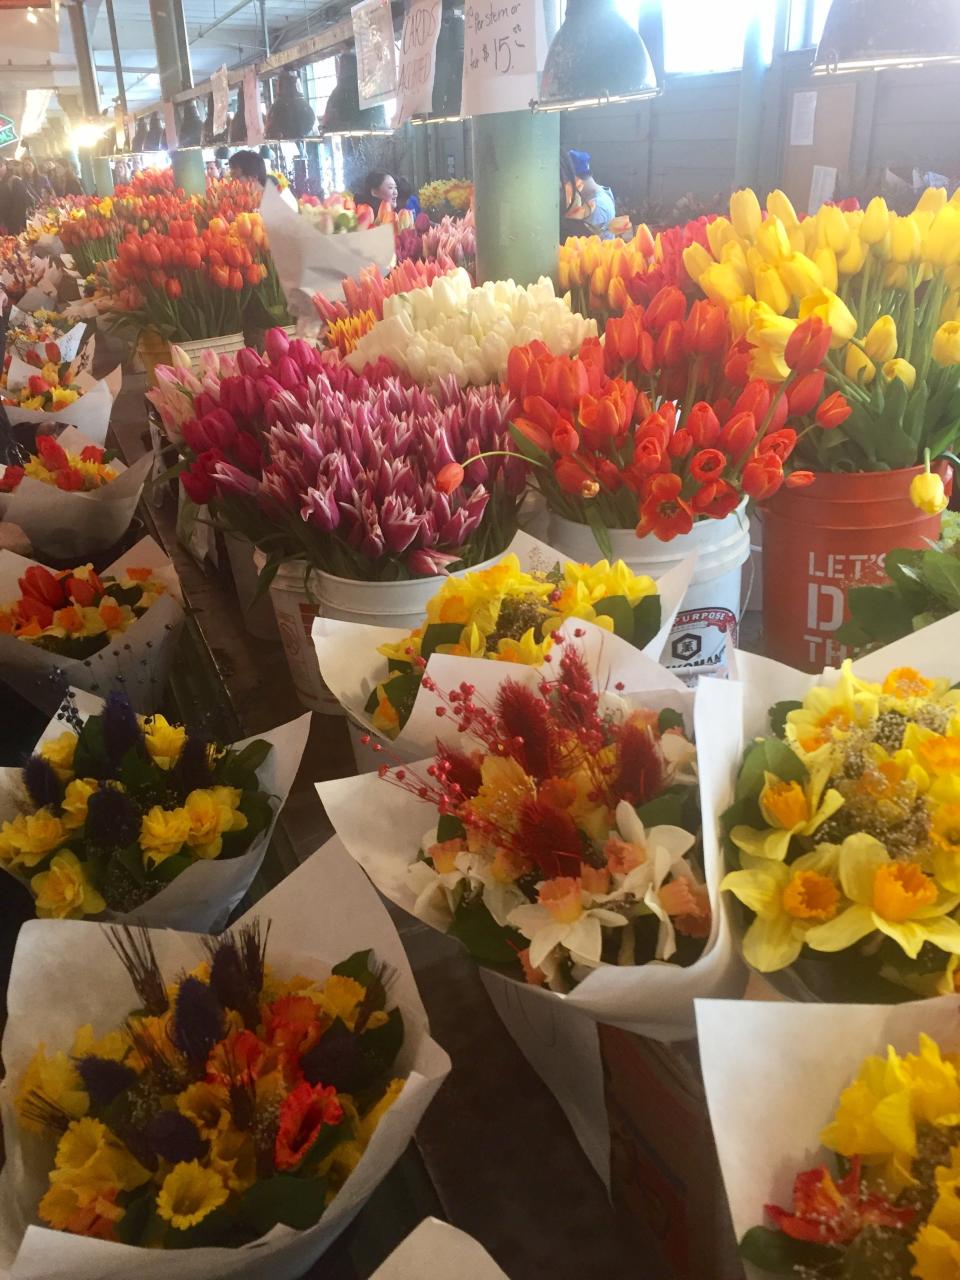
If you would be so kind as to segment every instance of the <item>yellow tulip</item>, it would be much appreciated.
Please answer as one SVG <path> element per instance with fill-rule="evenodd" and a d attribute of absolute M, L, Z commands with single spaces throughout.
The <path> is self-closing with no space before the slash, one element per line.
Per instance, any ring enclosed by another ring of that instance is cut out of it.
<path fill-rule="evenodd" d="M 832 328 L 832 348 L 837 349 L 844 346 L 855 336 L 857 329 L 857 321 L 845 304 L 836 294 L 826 289 L 822 289 L 800 300 L 799 315 L 801 322 L 814 314 Z"/>
<path fill-rule="evenodd" d="M 936 215 L 924 239 L 922 251 L 924 260 L 936 267 L 949 267 L 960 261 L 960 207 L 945 204 Z"/>
<path fill-rule="evenodd" d="M 822 274 L 813 260 L 801 253 L 796 253 L 779 265 L 780 276 L 796 298 L 801 299 L 820 290 L 823 286 Z"/>
<path fill-rule="evenodd" d="M 847 249 L 838 259 L 838 271 L 840 276 L 844 277 L 856 275 L 862 270 L 866 261 L 867 247 L 864 243 L 861 236 L 857 233 L 852 235 Z"/>
<path fill-rule="evenodd" d="M 903 289 L 906 288 L 908 278 L 906 265 L 901 265 L 894 261 L 890 261 L 886 265 L 884 273 L 884 283 L 887 287 Z"/>
<path fill-rule="evenodd" d="M 949 203 L 956 206 L 960 206 L 960 187 L 955 189 L 948 202 Z"/>
<path fill-rule="evenodd" d="M 714 260 L 709 251 L 701 244 L 694 242 L 684 249 L 682 256 L 684 266 L 691 279 L 698 282 L 704 271 L 714 264 Z"/>
<path fill-rule="evenodd" d="M 890 230 L 890 255 L 893 261 L 902 265 L 908 265 L 919 261 L 922 247 L 922 237 L 920 225 L 912 215 L 903 217 L 894 215 Z"/>
<path fill-rule="evenodd" d="M 904 383 L 908 390 L 912 391 L 916 382 L 917 370 L 909 361 L 901 358 L 895 358 L 884 363 L 882 371 L 885 380 L 890 381 L 897 379 Z"/>
<path fill-rule="evenodd" d="M 782 351 L 758 345 L 751 350 L 748 370 L 750 378 L 759 378 L 769 382 L 783 382 L 790 376 L 791 372 L 785 361 Z"/>
<path fill-rule="evenodd" d="M 558 257 L 558 282 L 560 291 L 565 293 L 571 286 L 571 279 L 569 255 L 565 254 L 561 245 Z"/>
<path fill-rule="evenodd" d="M 854 382 L 861 382 L 864 386 L 872 383 L 876 375 L 876 367 L 872 360 L 854 344 L 850 343 L 847 348 L 845 357 L 844 372 L 849 379 Z"/>
<path fill-rule="evenodd" d="M 944 302 L 938 319 L 940 324 L 960 318 L 960 291 L 952 291 L 947 297 Z"/>
<path fill-rule="evenodd" d="M 753 312 L 747 335 L 749 341 L 755 345 L 782 353 L 785 349 L 788 341 L 797 325 L 797 321 L 778 314 L 766 304 L 758 302 Z"/>
<path fill-rule="evenodd" d="M 773 217 L 777 217 L 787 229 L 795 227 L 799 221 L 794 207 L 788 196 L 781 190 L 777 189 L 769 193 L 766 203 L 767 212 Z"/>
<path fill-rule="evenodd" d="M 944 187 L 928 187 L 920 197 L 915 208 L 915 212 L 931 212 L 936 214 L 947 205 L 947 193 Z"/>
<path fill-rule="evenodd" d="M 716 263 L 702 274 L 698 283 L 707 298 L 718 303 L 731 303 L 744 296 L 748 290 L 744 284 L 740 270 L 730 263 Z"/>
<path fill-rule="evenodd" d="M 732 302 L 728 307 L 727 316 L 733 338 L 738 341 L 746 335 L 750 326 L 753 314 L 758 304 L 755 298 L 747 295 Z"/>
<path fill-rule="evenodd" d="M 868 204 L 860 230 L 861 237 L 866 244 L 871 245 L 879 244 L 886 236 L 889 230 L 891 215 L 884 199 L 878 196 L 873 198 Z"/>
<path fill-rule="evenodd" d="M 730 240 L 722 249 L 720 259 L 721 263 L 728 263 L 734 266 L 742 272 L 747 272 L 747 258 L 744 244 L 736 240 Z"/>
<path fill-rule="evenodd" d="M 929 470 L 914 477 L 910 487 L 910 499 L 914 506 L 926 514 L 933 515 L 940 514 L 949 503 L 946 495 L 942 478 Z"/>
<path fill-rule="evenodd" d="M 600 238 L 590 236 L 584 239 L 582 250 L 583 271 L 585 278 L 591 276 L 600 261 Z"/>
<path fill-rule="evenodd" d="M 877 363 L 883 363 L 893 359 L 896 355 L 898 344 L 898 336 L 895 322 L 891 316 L 885 315 L 879 318 L 870 329 L 864 340 L 863 345 L 868 356 Z"/>
<path fill-rule="evenodd" d="M 755 273 L 755 296 L 758 302 L 766 303 L 775 313 L 782 315 L 789 309 L 792 299 L 792 295 L 783 282 L 775 266 L 765 265 Z"/>
<path fill-rule="evenodd" d="M 755 192 L 748 188 L 735 192 L 730 198 L 730 217 L 737 235 L 748 240 L 754 238 L 762 223 L 762 210 Z"/>
<path fill-rule="evenodd" d="M 756 235 L 756 244 L 761 253 L 768 262 L 775 264 L 792 255 L 792 249 L 785 225 L 777 216 L 770 216 L 759 229 Z"/>
<path fill-rule="evenodd" d="M 795 253 L 805 253 L 807 246 L 806 234 L 804 228 L 806 224 L 811 219 L 807 219 L 805 223 L 797 223 L 795 226 L 786 228 L 791 249 Z"/>
<path fill-rule="evenodd" d="M 843 211 L 835 205 L 822 205 L 817 213 L 818 235 L 821 243 L 838 253 L 843 252 L 849 244 L 850 236 L 850 230 Z"/>
<path fill-rule="evenodd" d="M 745 260 L 748 271 L 754 276 L 766 266 L 769 265 L 766 258 L 755 245 L 752 244 L 747 247 L 745 255 Z"/>
<path fill-rule="evenodd" d="M 728 241 L 735 238 L 736 234 L 732 224 L 728 219 L 721 217 L 709 223 L 706 229 L 707 237 L 710 249 L 714 257 L 719 260 L 724 246 Z"/>
<path fill-rule="evenodd" d="M 940 326 L 933 337 L 932 352 L 934 360 L 942 366 L 949 366 L 960 365 L 960 321 L 948 321 Z"/>
<path fill-rule="evenodd" d="M 838 263 L 835 251 L 829 247 L 821 247 L 814 251 L 813 260 L 820 271 L 824 287 L 836 293 L 839 284 Z"/>
<path fill-rule="evenodd" d="M 592 294 L 598 298 L 602 298 L 606 296 L 609 287 L 611 275 L 609 265 L 605 263 L 601 263 L 596 267 L 591 276 L 590 283 L 590 289 Z"/>

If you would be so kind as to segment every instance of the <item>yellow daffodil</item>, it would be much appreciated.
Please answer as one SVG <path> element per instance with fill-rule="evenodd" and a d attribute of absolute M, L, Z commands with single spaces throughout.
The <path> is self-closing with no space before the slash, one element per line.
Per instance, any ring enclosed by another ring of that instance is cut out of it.
<path fill-rule="evenodd" d="M 73 775 L 73 761 L 78 739 L 77 734 L 71 731 L 66 731 L 54 738 L 45 740 L 38 745 L 38 754 L 51 765 L 61 782 L 67 782 Z"/>
<path fill-rule="evenodd" d="M 743 852 L 754 857 L 781 861 L 786 858 L 792 837 L 796 835 L 810 836 L 844 804 L 843 796 L 833 788 L 827 789 L 831 769 L 830 748 L 825 747 L 805 760 L 810 775 L 804 785 L 796 781 L 785 781 L 768 772 L 764 773 L 764 785 L 759 796 L 759 805 L 762 817 L 768 824 L 767 829 L 759 830 L 743 825 L 735 826 L 730 833 L 731 840 Z"/>
<path fill-rule="evenodd" d="M 111 1228 L 124 1217 L 125 1209 L 115 1201 L 118 1188 L 77 1186 L 63 1181 L 52 1183 L 41 1199 L 38 1206 L 38 1215 L 43 1222 L 57 1230 L 83 1235 L 99 1236 L 102 1228 Z"/>
<path fill-rule="evenodd" d="M 55 1170 L 51 1175 L 51 1182 L 61 1181 L 75 1187 L 113 1189 L 131 1191 L 149 1181 L 150 1175 L 113 1136 L 104 1124 L 92 1117 L 86 1116 L 72 1122 L 59 1141 L 54 1160 Z"/>
<path fill-rule="evenodd" d="M 840 848 L 839 873 L 843 892 L 852 904 L 832 920 L 809 930 L 806 941 L 813 949 L 828 952 L 843 950 L 877 931 L 893 939 L 910 959 L 915 959 L 926 942 L 953 954 L 960 954 L 960 924 L 948 916 L 960 901 L 960 894 L 941 894 L 935 880 L 914 861 L 894 861 L 880 842 L 863 832 L 847 837 Z"/>
<path fill-rule="evenodd" d="M 105 909 L 106 904 L 102 896 L 88 881 L 85 868 L 73 852 L 68 849 L 62 849 L 51 858 L 49 869 L 32 877 L 31 882 L 38 917 L 45 918 L 72 919 L 99 913 Z"/>
<path fill-rule="evenodd" d="M 814 686 L 804 697 L 802 707 L 789 713 L 786 722 L 786 739 L 803 757 L 830 743 L 844 739 L 854 727 L 871 725 L 879 713 L 880 687 L 855 680 L 850 662 L 845 660 L 835 686 Z"/>
<path fill-rule="evenodd" d="M 82 827 L 86 819 L 89 798 L 98 789 L 99 783 L 94 779 L 74 779 L 67 784 L 61 806 L 61 820 L 65 830 L 72 831 Z"/>
<path fill-rule="evenodd" d="M 496 815 L 498 821 L 505 821 L 509 829 L 515 826 L 519 810 L 524 800 L 535 794 L 536 788 L 533 781 L 513 757 L 501 757 L 485 755 L 481 765 L 481 787 L 469 803 L 469 809 L 481 819 Z"/>
<path fill-rule="evenodd" d="M 140 842 L 145 861 L 154 865 L 179 852 L 191 832 L 192 826 L 190 816 L 185 808 L 179 807 L 172 810 L 165 810 L 157 804 L 143 815 L 141 821 Z"/>
<path fill-rule="evenodd" d="M 198 789 L 189 793 L 184 802 L 183 809 L 186 813 L 189 824 L 186 843 L 195 857 L 210 859 L 218 856 L 222 848 L 223 833 L 245 829 L 248 820 L 236 807 L 242 795 L 236 788 L 218 787 L 210 789 Z"/>
<path fill-rule="evenodd" d="M 362 1118 L 357 1127 L 357 1139 L 365 1149 L 373 1134 L 383 1117 L 399 1096 L 403 1089 L 405 1080 L 396 1078 L 391 1081 L 383 1095 L 378 1101 Z"/>
<path fill-rule="evenodd" d="M 960 1273 L 960 1236 L 954 1231 L 948 1231 L 929 1220 L 921 1228 L 909 1248 L 916 1262 L 911 1274 L 919 1280 L 954 1280 Z M 951 1185 L 950 1196 L 956 1202 L 958 1188 Z M 938 1169 L 936 1173 L 938 1180 L 943 1171 Z M 940 1200 L 934 1210 L 940 1206 Z"/>
<path fill-rule="evenodd" d="M 129 1052 L 131 1045 L 129 1037 L 124 1031 L 112 1031 L 99 1038 L 95 1035 L 92 1025 L 86 1024 L 77 1029 L 71 1049 L 71 1055 L 75 1059 L 91 1056 L 122 1062 Z"/>
<path fill-rule="evenodd" d="M 144 721 L 143 726 L 145 744 L 149 755 L 156 765 L 162 769 L 170 769 L 177 763 L 186 740 L 186 731 L 184 727 L 170 724 L 162 715 L 156 714 Z"/>
<path fill-rule="evenodd" d="M 371 720 L 375 728 L 385 736 L 392 739 L 400 732 L 400 723 L 399 714 L 385 693 L 381 691 L 375 708 L 371 715 Z"/>
<path fill-rule="evenodd" d="M 197 1160 L 177 1163 L 164 1179 L 157 1196 L 156 1207 L 158 1215 L 175 1229 L 182 1230 L 195 1226 L 226 1201 L 229 1194 L 227 1187 L 217 1172 L 203 1167 Z"/>
<path fill-rule="evenodd" d="M 506 637 L 498 641 L 496 654 L 490 654 L 489 656 L 503 661 L 533 666 L 538 666 L 542 664 L 545 654 L 552 646 L 550 639 L 539 642 L 532 628 L 525 632 L 519 641 Z M 596 616 L 593 620 L 599 623 L 610 621 Z"/>
<path fill-rule="evenodd" d="M 824 287 L 800 299 L 799 316 L 801 322 L 815 315 L 832 328 L 832 348 L 838 349 L 844 346 L 855 336 L 857 329 L 857 321 L 844 302 L 833 292 Z"/>
<path fill-rule="evenodd" d="M 214 1134 L 210 1144 L 209 1160 L 210 1168 L 218 1176 L 229 1191 L 241 1194 L 254 1184 L 257 1178 L 256 1161 L 256 1150 L 253 1135 L 232 1129 Z"/>
<path fill-rule="evenodd" d="M 327 979 L 317 997 L 317 1002 L 331 1018 L 339 1018 L 349 1029 L 353 1029 L 361 1005 L 365 997 L 366 991 L 362 985 L 349 977 L 335 974 Z"/>
<path fill-rule="evenodd" d="M 231 1127 L 231 1116 L 229 1092 L 225 1086 L 204 1081 L 200 1081 L 189 1085 L 177 1096 L 177 1107 L 179 1112 L 195 1123 L 204 1138 L 210 1139 Z"/>
<path fill-rule="evenodd" d="M 768 858 L 743 857 L 743 869 L 727 874 L 721 884 L 721 890 L 730 892 L 756 914 L 743 939 L 743 958 L 757 971 L 765 973 L 777 971 L 791 965 L 800 954 L 807 934 L 811 928 L 834 919 L 843 906 L 844 901 L 837 879 L 838 848 L 825 844 L 789 864 Z"/>
<path fill-rule="evenodd" d="M 36 1119 L 30 1100 L 37 1095 L 49 1101 L 72 1118 L 78 1119 L 86 1115 L 89 1108 L 89 1097 L 74 1063 L 66 1053 L 58 1052 L 48 1057 L 41 1043 L 23 1074 L 14 1103 L 21 1125 L 30 1132 L 38 1134 L 44 1132 L 44 1126 Z"/>

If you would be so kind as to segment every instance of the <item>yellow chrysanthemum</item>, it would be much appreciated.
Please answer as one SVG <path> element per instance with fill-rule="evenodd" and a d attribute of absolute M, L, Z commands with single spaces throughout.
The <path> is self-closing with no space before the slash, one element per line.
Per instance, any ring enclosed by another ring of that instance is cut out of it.
<path fill-rule="evenodd" d="M 105 900 L 88 881 L 85 867 L 70 849 L 62 849 L 51 858 L 49 869 L 32 877 L 31 888 L 35 897 L 35 905 L 38 916 L 44 918 L 73 919 L 102 912 L 106 906 Z"/>
<path fill-rule="evenodd" d="M 241 795 L 238 789 L 224 787 L 198 789 L 189 793 L 184 802 L 184 809 L 188 817 L 189 827 L 186 842 L 194 856 L 207 859 L 217 858 L 222 848 L 223 833 L 245 829 L 248 820 L 236 807 Z"/>
<path fill-rule="evenodd" d="M 86 820 L 88 803 L 91 795 L 98 789 L 99 783 L 94 779 L 74 779 L 67 784 L 61 806 L 61 820 L 66 831 L 72 831 L 81 828 Z"/>
<path fill-rule="evenodd" d="M 38 754 L 51 765 L 60 781 L 67 782 L 73 775 L 73 761 L 78 739 L 77 734 L 72 731 L 65 731 L 57 737 L 43 741 L 38 748 Z"/>
<path fill-rule="evenodd" d="M 226 1201 L 230 1192 L 218 1172 L 203 1167 L 198 1160 L 177 1164 L 165 1177 L 158 1193 L 156 1203 L 157 1213 L 175 1229 L 182 1230 L 195 1226 Z"/>
<path fill-rule="evenodd" d="M 187 810 L 183 807 L 167 810 L 156 804 L 141 818 L 140 843 L 145 860 L 155 865 L 180 851 L 191 832 L 191 821 Z"/>
<path fill-rule="evenodd" d="M 65 837 L 63 822 L 48 809 L 42 808 L 31 814 L 20 814 L 11 822 L 4 822 L 0 828 L 0 839 L 13 849 L 13 863 L 29 868 L 35 866 L 60 845 Z"/>
<path fill-rule="evenodd" d="M 186 740 L 186 730 L 183 726 L 171 725 L 162 715 L 156 714 L 143 722 L 144 737 L 148 753 L 156 765 L 162 769 L 170 769 L 177 763 Z"/>

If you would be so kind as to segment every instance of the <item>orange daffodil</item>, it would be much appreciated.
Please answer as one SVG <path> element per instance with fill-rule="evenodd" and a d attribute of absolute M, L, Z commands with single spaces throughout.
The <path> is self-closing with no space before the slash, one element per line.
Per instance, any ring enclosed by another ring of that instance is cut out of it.
<path fill-rule="evenodd" d="M 904 958 L 894 977 L 915 990 L 932 991 L 936 975 L 910 967 L 926 944 L 950 956 L 939 989 L 954 990 L 960 944 L 960 697 L 945 678 L 930 678 L 909 667 L 893 669 L 879 683 L 858 678 L 847 661 L 833 682 L 814 686 L 785 717 L 782 739 L 754 745 L 771 767 L 742 775 L 740 795 L 727 820 L 729 848 L 740 859 L 721 884 L 754 914 L 744 936 L 744 956 L 758 971 L 771 972 L 793 964 L 804 950 L 837 953 L 867 942 L 867 956 L 886 938 Z M 802 777 L 783 755 L 785 746 L 802 766 Z"/>

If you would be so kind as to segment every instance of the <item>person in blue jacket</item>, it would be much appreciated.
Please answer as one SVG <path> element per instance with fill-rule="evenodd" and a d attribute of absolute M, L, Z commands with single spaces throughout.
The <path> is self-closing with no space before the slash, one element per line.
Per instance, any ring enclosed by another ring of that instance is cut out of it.
<path fill-rule="evenodd" d="M 568 213 L 567 217 L 583 222 L 585 234 L 598 236 L 603 239 L 614 238 L 608 224 L 616 217 L 615 199 L 610 189 L 597 183 L 591 173 L 590 154 L 572 149 L 568 152 L 573 169 L 580 203 L 578 208 Z"/>

